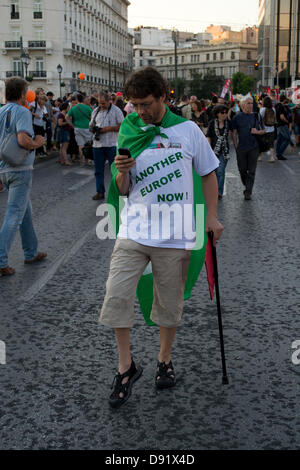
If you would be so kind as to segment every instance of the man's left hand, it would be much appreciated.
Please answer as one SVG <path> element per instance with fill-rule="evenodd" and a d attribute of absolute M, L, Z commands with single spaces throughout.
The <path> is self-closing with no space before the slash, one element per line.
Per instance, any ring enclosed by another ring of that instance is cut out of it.
<path fill-rule="evenodd" d="M 206 224 L 205 229 L 206 233 L 213 232 L 214 234 L 214 246 L 216 246 L 217 241 L 221 238 L 224 228 L 222 224 L 220 223 L 216 217 L 209 217 L 208 215 L 206 222 Z"/>

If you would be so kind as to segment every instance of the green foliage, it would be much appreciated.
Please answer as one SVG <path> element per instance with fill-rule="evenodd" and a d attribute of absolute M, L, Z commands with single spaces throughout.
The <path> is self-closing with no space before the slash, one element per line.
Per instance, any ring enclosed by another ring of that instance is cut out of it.
<path fill-rule="evenodd" d="M 216 75 L 214 69 L 208 69 L 206 75 L 203 75 L 196 72 L 192 72 L 192 78 L 190 82 L 190 95 L 196 95 L 198 98 L 211 99 L 213 93 L 220 94 L 225 82 L 223 77 Z"/>
<path fill-rule="evenodd" d="M 232 84 L 233 94 L 240 94 L 245 95 L 250 92 L 254 90 L 254 86 L 255 82 L 254 78 L 246 75 L 241 72 L 237 72 L 233 75 L 232 80 Z"/>

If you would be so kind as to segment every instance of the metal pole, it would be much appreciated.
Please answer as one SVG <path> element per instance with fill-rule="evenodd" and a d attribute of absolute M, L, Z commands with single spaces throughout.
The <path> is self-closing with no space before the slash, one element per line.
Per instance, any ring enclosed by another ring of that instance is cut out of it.
<path fill-rule="evenodd" d="M 62 97 L 61 88 L 61 73 L 59 73 L 59 80 L 60 94 L 60 99 Z"/>
<path fill-rule="evenodd" d="M 111 91 L 111 59 L 109 56 L 109 91 Z"/>
<path fill-rule="evenodd" d="M 22 60 L 23 50 L 23 40 L 21 35 L 20 38 L 20 50 L 21 66 L 21 73 L 23 79 L 24 77 L 24 65 Z"/>

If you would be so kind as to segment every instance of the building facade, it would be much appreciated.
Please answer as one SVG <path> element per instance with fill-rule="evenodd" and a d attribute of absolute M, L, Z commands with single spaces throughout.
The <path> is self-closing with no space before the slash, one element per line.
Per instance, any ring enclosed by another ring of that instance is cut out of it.
<path fill-rule="evenodd" d="M 0 78 L 4 79 L 14 75 L 27 76 L 33 89 L 40 87 L 54 92 L 56 96 L 71 91 L 80 90 L 89 92 L 95 89 L 106 89 L 117 90 L 122 89 L 127 76 L 132 69 L 133 61 L 133 38 L 128 32 L 128 0 L 50 0 L 8 0 L 5 5 L 0 5 L 1 24 L 0 63 Z M 21 54 L 29 56 L 30 64 L 22 64 Z M 79 73 L 85 73 L 85 80 L 81 82 L 78 78 Z M 60 77 L 57 68 L 58 64 L 62 66 Z M 60 84 L 65 84 L 65 88 L 60 88 Z"/>
<path fill-rule="evenodd" d="M 177 60 L 178 78 L 187 82 L 187 86 L 192 77 L 193 72 L 199 73 L 205 76 L 209 68 L 213 70 L 217 76 L 221 76 L 225 79 L 231 79 L 234 73 L 241 72 L 247 75 L 254 76 L 254 65 L 257 55 L 257 45 L 247 44 L 220 44 L 212 46 L 194 46 L 190 48 L 179 48 L 177 52 Z M 173 80 L 175 77 L 175 56 L 173 48 L 156 54 L 156 66 L 158 69 L 167 80 Z"/>
<path fill-rule="evenodd" d="M 277 85 L 282 89 L 290 87 L 295 80 L 300 80 L 300 65 L 299 61 L 300 55 L 300 0 L 260 0 L 259 5 L 259 27 L 258 50 L 259 74 L 259 85 L 263 87 L 270 86 L 272 88 Z"/>

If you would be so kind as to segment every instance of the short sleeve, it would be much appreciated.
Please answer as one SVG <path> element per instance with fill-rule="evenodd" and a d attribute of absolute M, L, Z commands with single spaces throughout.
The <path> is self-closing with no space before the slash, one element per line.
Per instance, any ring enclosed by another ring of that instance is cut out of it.
<path fill-rule="evenodd" d="M 19 107 L 16 114 L 16 134 L 17 134 L 21 132 L 27 133 L 31 138 L 34 134 L 32 122 L 32 115 L 30 111 L 25 108 L 21 107 Z"/>
<path fill-rule="evenodd" d="M 123 122 L 124 118 L 124 116 L 121 110 L 121 108 L 120 110 L 117 106 L 116 115 L 116 119 L 118 124 L 121 124 Z"/>
<path fill-rule="evenodd" d="M 209 174 L 215 170 L 219 165 L 219 161 L 210 146 L 206 138 L 202 132 L 197 125 L 191 122 L 191 141 L 193 156 L 193 166 L 196 172 L 201 176 L 205 176 Z"/>
<path fill-rule="evenodd" d="M 67 113 L 69 117 L 70 115 L 72 118 L 73 114 L 72 111 L 73 111 L 72 107 Z"/>

